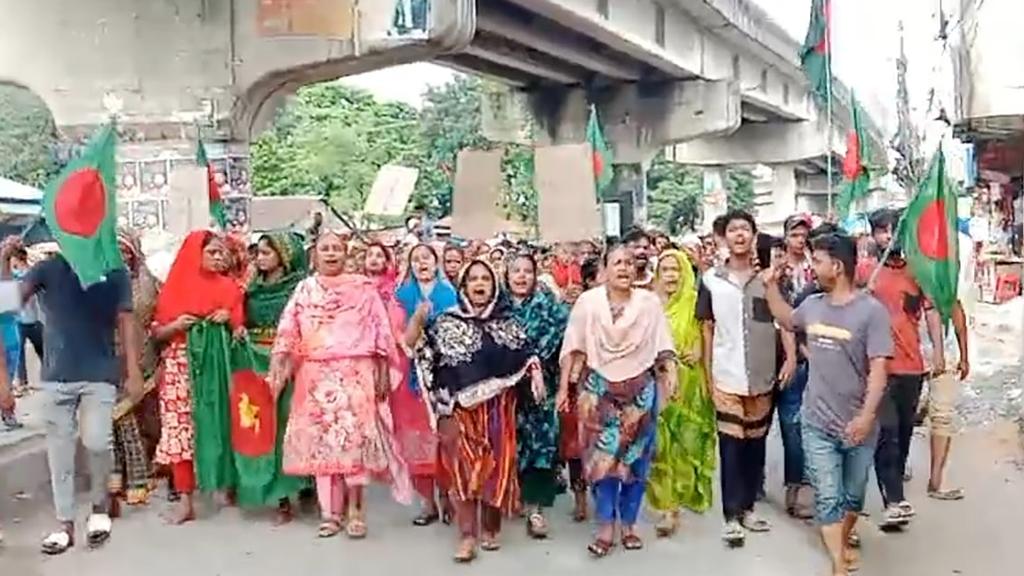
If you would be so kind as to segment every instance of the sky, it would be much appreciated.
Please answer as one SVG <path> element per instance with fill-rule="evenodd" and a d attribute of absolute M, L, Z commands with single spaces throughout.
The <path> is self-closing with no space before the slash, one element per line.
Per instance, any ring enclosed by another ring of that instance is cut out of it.
<path fill-rule="evenodd" d="M 895 124 L 896 59 L 899 45 L 898 22 L 904 20 L 906 49 L 910 61 L 908 79 L 912 108 L 923 109 L 929 87 L 936 83 L 937 43 L 933 40 L 938 28 L 934 15 L 939 0 L 833 0 L 833 68 L 836 75 L 848 86 L 856 91 L 860 100 L 873 116 L 885 114 L 885 124 L 893 129 Z M 344 79 L 345 84 L 361 87 L 386 100 L 398 100 L 419 108 L 422 93 L 430 86 L 444 83 L 458 73 L 446 68 L 426 62 L 386 69 Z M 811 0 L 749 0 L 763 7 L 779 25 L 801 42 L 806 32 Z"/>

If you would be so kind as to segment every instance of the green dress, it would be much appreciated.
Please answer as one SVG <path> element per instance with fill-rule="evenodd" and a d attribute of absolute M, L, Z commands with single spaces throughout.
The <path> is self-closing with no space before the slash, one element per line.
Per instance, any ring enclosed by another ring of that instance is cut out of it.
<path fill-rule="evenodd" d="M 716 431 L 715 410 L 700 362 L 688 365 L 680 361 L 678 372 L 678 387 L 675 396 L 665 403 L 658 420 L 656 452 L 649 478 L 647 490 L 648 501 L 654 509 L 664 512 L 673 512 L 683 508 L 698 512 L 705 512 L 712 504 L 712 489 L 716 459 Z M 665 310 L 679 357 L 701 349 L 701 329 L 695 313 L 697 294 L 695 274 L 688 258 L 679 251 L 666 251 L 659 258 L 674 258 L 678 261 L 681 272 L 678 290 L 666 300 Z"/>
<path fill-rule="evenodd" d="M 543 375 L 547 390 L 547 396 L 539 402 L 531 398 L 521 400 L 517 408 L 517 457 L 523 504 L 549 507 L 553 505 L 555 497 L 566 489 L 561 480 L 558 449 L 559 425 L 555 402 L 559 381 L 559 355 L 569 313 L 568 307 L 562 303 L 545 287 L 539 285 L 532 294 L 521 302 L 512 302 L 512 314 L 525 328 L 531 349 L 541 362 Z"/>
<path fill-rule="evenodd" d="M 264 375 L 269 371 L 270 355 L 279 319 L 295 287 L 308 273 L 306 258 L 301 237 L 293 233 L 275 233 L 266 236 L 278 254 L 284 268 L 284 274 L 273 282 L 267 282 L 258 276 L 254 278 L 246 292 L 246 324 L 252 344 L 252 356 L 249 360 L 257 372 Z M 285 498 L 293 497 L 301 490 L 312 485 L 309 478 L 284 475 L 282 470 L 283 444 L 290 408 L 293 387 L 290 383 L 279 396 L 277 404 L 277 430 L 274 473 L 270 481 L 248 486 L 241 478 L 237 490 L 237 498 L 240 505 L 250 507 L 275 505 Z"/>

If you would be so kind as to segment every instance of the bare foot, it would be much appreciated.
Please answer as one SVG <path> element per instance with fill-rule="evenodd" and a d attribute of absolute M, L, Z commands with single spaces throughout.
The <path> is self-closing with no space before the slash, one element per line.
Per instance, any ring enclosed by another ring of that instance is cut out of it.
<path fill-rule="evenodd" d="M 860 566 L 860 555 L 855 549 L 847 548 L 844 552 L 844 561 L 847 572 L 855 572 L 859 570 Z"/>

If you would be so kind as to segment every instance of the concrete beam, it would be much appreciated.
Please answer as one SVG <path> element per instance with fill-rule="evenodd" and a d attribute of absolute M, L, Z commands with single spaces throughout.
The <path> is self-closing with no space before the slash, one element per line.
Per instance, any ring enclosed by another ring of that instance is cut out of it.
<path fill-rule="evenodd" d="M 466 48 L 463 53 L 481 60 L 489 61 L 511 69 L 518 70 L 528 75 L 536 77 L 540 80 L 559 84 L 572 85 L 582 84 L 587 78 L 587 74 L 577 69 L 560 63 L 550 58 L 540 56 L 496 38 L 490 37 L 483 38 L 478 36 L 471 45 Z"/>
<path fill-rule="evenodd" d="M 640 79 L 644 70 L 638 65 L 625 63 L 602 55 L 588 47 L 574 45 L 570 42 L 566 42 L 565 31 L 544 22 L 532 22 L 527 25 L 487 5 L 480 5 L 477 18 L 477 30 L 502 37 L 586 69 L 615 80 L 634 81 Z"/>
<path fill-rule="evenodd" d="M 757 164 L 790 164 L 827 156 L 831 154 L 841 156 L 845 154 L 845 140 L 834 126 L 831 147 L 826 136 L 827 128 L 824 121 L 810 122 L 745 124 L 728 137 L 720 138 L 702 138 L 675 145 L 669 152 L 669 157 L 679 163 L 710 166 Z"/>

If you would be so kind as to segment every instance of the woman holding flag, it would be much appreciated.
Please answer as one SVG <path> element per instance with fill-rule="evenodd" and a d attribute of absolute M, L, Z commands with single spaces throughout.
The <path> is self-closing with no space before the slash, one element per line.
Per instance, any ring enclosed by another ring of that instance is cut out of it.
<path fill-rule="evenodd" d="M 161 436 L 156 452 L 155 463 L 171 466 L 175 489 L 182 495 L 178 507 L 166 518 L 170 524 L 181 524 L 195 519 L 192 494 L 197 487 L 205 491 L 234 489 L 236 479 L 230 442 L 227 399 L 228 381 L 226 352 L 230 337 L 228 329 L 239 335 L 244 331 L 244 299 L 239 283 L 226 274 L 228 267 L 227 247 L 221 237 L 211 231 L 201 230 L 188 234 L 178 253 L 157 300 L 154 321 L 154 338 L 165 343 L 161 358 L 162 370 L 160 388 Z M 223 363 L 223 369 L 215 370 L 206 363 Z"/>
<path fill-rule="evenodd" d="M 308 274 L 307 260 L 301 236 L 294 233 L 285 232 L 264 235 L 258 240 L 255 264 L 255 274 L 246 291 L 246 324 L 252 344 L 253 367 L 258 373 L 266 374 L 270 365 L 270 353 L 276 336 L 278 324 L 285 307 L 295 288 Z M 278 505 L 277 523 L 282 524 L 292 521 L 291 497 L 310 484 L 306 478 L 286 475 L 282 468 L 282 446 L 290 407 L 293 388 L 289 382 L 277 399 L 276 416 L 277 435 L 273 452 L 274 466 L 269 478 L 264 481 L 253 484 L 244 477 L 239 478 L 238 498 L 240 505 Z"/>

